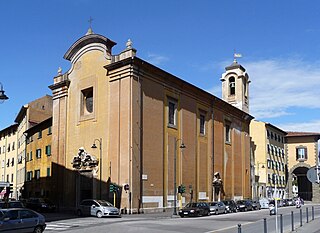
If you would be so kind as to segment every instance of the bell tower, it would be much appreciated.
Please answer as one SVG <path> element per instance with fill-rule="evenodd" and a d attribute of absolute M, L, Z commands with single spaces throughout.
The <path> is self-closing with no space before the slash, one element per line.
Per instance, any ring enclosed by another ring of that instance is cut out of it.
<path fill-rule="evenodd" d="M 249 83 L 250 83 L 248 74 L 246 72 L 245 68 L 239 64 L 235 57 L 233 63 L 225 68 L 225 73 L 223 73 L 221 78 L 222 84 L 222 99 L 232 105 L 236 107 L 249 114 Z"/>

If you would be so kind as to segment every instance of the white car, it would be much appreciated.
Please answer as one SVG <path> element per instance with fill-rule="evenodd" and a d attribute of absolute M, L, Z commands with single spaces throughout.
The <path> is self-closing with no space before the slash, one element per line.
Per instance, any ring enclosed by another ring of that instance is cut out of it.
<path fill-rule="evenodd" d="M 210 214 L 220 214 L 227 213 L 226 207 L 224 203 L 219 201 L 215 201 L 217 202 L 212 202 L 208 203 L 210 208 Z"/>
<path fill-rule="evenodd" d="M 95 216 L 99 218 L 103 217 L 104 216 L 114 216 L 121 217 L 121 213 L 118 208 L 115 207 L 110 203 L 104 200 L 84 199 L 80 204 L 77 210 L 77 215 L 80 216 L 85 216 L 83 215 L 90 216 Z"/>

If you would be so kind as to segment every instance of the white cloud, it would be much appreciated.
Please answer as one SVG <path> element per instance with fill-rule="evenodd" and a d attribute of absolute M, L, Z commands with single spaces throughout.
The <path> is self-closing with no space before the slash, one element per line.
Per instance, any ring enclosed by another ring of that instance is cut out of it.
<path fill-rule="evenodd" d="M 147 56 L 147 58 L 148 62 L 152 64 L 157 66 L 169 60 L 169 58 L 161 55 L 156 54 L 152 54 L 150 52 Z"/>
<path fill-rule="evenodd" d="M 279 125 L 280 128 L 286 131 L 306 132 L 313 132 L 320 133 L 319 131 L 320 127 L 320 120 L 314 120 L 316 121 L 312 121 L 303 123 L 288 123 Z"/>
<path fill-rule="evenodd" d="M 250 113 L 257 118 L 270 118 L 294 114 L 293 112 L 290 112 L 289 108 L 294 108 L 296 107 L 314 109 L 312 108 L 320 108 L 319 94 L 320 84 L 320 66 L 316 64 L 308 64 L 300 59 L 284 60 L 276 59 L 278 60 L 264 60 L 246 63 L 245 66 L 251 79 L 250 90 Z"/>
<path fill-rule="evenodd" d="M 215 86 L 209 89 L 206 89 L 204 90 L 214 95 L 215 96 L 220 97 L 222 92 L 221 86 Z"/>
<path fill-rule="evenodd" d="M 249 92 L 250 98 L 250 114 L 257 119 L 269 122 L 271 118 L 276 119 L 281 119 L 282 123 L 285 120 L 290 123 L 280 125 L 276 125 L 285 131 L 320 132 L 320 121 L 316 113 L 320 112 L 320 100 L 319 96 L 320 84 L 320 62 L 309 63 L 296 57 L 295 58 L 258 60 L 253 62 L 239 62 L 246 68 L 251 80 Z M 221 94 L 221 86 L 210 88 L 207 90 L 215 95 Z M 315 112 L 307 117 L 315 119 L 303 122 L 303 118 L 306 112 Z M 231 62 L 220 62 L 219 67 L 223 68 Z M 296 119 L 300 123 L 295 123 Z"/>

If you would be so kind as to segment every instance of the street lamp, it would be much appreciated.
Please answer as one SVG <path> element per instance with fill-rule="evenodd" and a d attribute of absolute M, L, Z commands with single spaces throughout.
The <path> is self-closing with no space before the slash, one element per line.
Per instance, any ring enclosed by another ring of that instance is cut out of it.
<path fill-rule="evenodd" d="M 9 99 L 4 93 L 3 86 L 1 82 L 0 83 L 0 103 L 2 103 L 6 100 Z"/>
<path fill-rule="evenodd" d="M 102 184 L 101 185 L 102 175 L 102 138 L 98 139 L 94 139 L 93 146 L 92 144 L 91 148 L 96 149 L 97 147 L 95 143 L 97 140 L 99 143 L 99 151 L 100 149 L 99 158 L 99 167 L 100 173 L 99 188 L 99 198 L 101 201 L 101 194 L 102 194 L 101 190 Z"/>
<path fill-rule="evenodd" d="M 177 179 L 176 174 L 176 167 L 177 151 L 177 145 L 178 141 L 183 140 L 181 139 L 177 139 L 175 140 L 174 149 L 174 210 L 173 215 L 177 215 L 176 204 L 177 188 L 176 177 Z M 182 141 L 179 147 L 181 149 L 187 148 L 186 147 Z"/>

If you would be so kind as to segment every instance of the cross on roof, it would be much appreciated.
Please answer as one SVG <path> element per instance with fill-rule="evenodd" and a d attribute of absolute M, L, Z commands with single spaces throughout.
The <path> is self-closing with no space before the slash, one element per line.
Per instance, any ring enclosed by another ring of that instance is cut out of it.
<path fill-rule="evenodd" d="M 92 19 L 91 15 L 88 21 L 90 26 L 91 29 L 92 25 L 93 17 Z"/>

